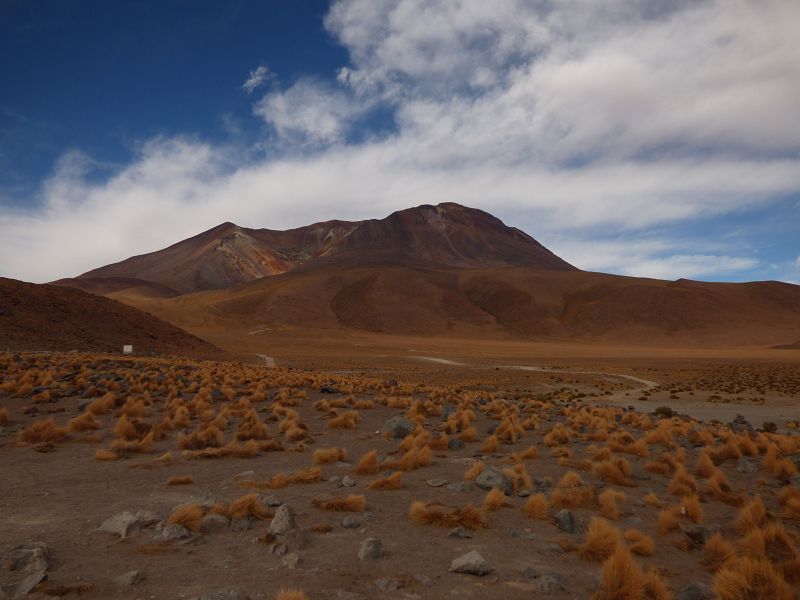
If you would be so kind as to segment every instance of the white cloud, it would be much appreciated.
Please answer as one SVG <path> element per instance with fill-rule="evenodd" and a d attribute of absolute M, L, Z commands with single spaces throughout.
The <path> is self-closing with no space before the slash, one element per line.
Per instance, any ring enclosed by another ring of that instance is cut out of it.
<path fill-rule="evenodd" d="M 250 71 L 248 78 L 242 85 L 242 87 L 247 94 L 251 94 L 257 89 L 264 85 L 268 78 L 272 75 L 268 67 L 264 65 L 260 65 L 255 69 Z"/>
<path fill-rule="evenodd" d="M 134 161 L 105 183 L 91 183 L 75 168 L 60 166 L 42 191 L 42 209 L 26 215 L 0 214 L 0 272 L 38 281 L 79 273 L 93 267 L 164 246 L 228 219 L 250 227 L 290 227 L 328 218 L 378 218 L 393 210 L 423 203 L 454 201 L 488 210 L 536 237 L 554 241 L 551 248 L 581 267 L 630 274 L 675 278 L 733 274 L 757 267 L 756 261 L 728 248 L 701 248 L 694 239 L 669 240 L 665 229 L 747 210 L 767 210 L 772 202 L 800 191 L 800 127 L 794 99 L 800 96 L 800 41 L 793 28 L 800 19 L 800 4 L 793 0 L 710 0 L 663 2 L 648 0 L 566 0 L 556 3 L 504 0 L 482 3 L 454 0 L 338 0 L 325 20 L 329 32 L 347 48 L 351 59 L 331 82 L 301 77 L 287 89 L 270 91 L 254 103 L 254 114 L 269 126 L 274 138 L 266 159 L 243 159 L 236 150 L 189 139 L 157 139 L 144 146 Z M 392 116 L 394 130 L 380 136 L 350 136 L 375 107 Z M 632 235 L 660 228 L 644 242 Z M 618 246 L 606 241 L 619 233 Z"/>

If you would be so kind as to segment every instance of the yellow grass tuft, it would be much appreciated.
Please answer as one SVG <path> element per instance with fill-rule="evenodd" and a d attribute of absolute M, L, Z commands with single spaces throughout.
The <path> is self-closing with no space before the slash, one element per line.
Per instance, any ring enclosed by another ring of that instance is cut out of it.
<path fill-rule="evenodd" d="M 361 475 L 378 473 L 379 467 L 377 457 L 377 450 L 372 450 L 361 457 L 361 458 L 355 469 L 355 473 Z"/>
<path fill-rule="evenodd" d="M 714 590 L 719 600 L 765 599 L 774 600 L 794 600 L 795 596 L 791 587 L 767 559 L 759 558 L 742 557 L 731 561 L 718 570 L 714 578 Z"/>
<path fill-rule="evenodd" d="M 195 503 L 179 506 L 172 513 L 167 520 L 167 524 L 178 524 L 183 526 L 191 531 L 199 532 L 204 514 L 203 507 Z"/>
<path fill-rule="evenodd" d="M 617 502 L 625 499 L 626 497 L 624 493 L 609 488 L 605 490 L 598 495 L 598 500 L 600 507 L 600 514 L 604 517 L 613 520 L 619 519 L 620 511 L 618 507 Z"/>
<path fill-rule="evenodd" d="M 51 417 L 50 419 L 34 421 L 30 426 L 23 430 L 18 435 L 19 441 L 26 443 L 53 443 L 62 441 L 68 438 L 68 433 L 66 428 L 56 426 L 55 422 Z"/>
<path fill-rule="evenodd" d="M 67 427 L 69 431 L 76 432 L 95 430 L 99 429 L 103 426 L 100 420 L 95 417 L 93 413 L 87 411 L 80 415 L 69 420 Z"/>
<path fill-rule="evenodd" d="M 759 528 L 765 524 L 767 517 L 766 509 L 760 496 L 756 496 L 755 498 L 741 508 L 734 523 L 734 528 L 740 533 L 744 534 L 755 528 Z"/>
<path fill-rule="evenodd" d="M 732 543 L 725 539 L 721 532 L 714 532 L 705 542 L 703 558 L 698 562 L 714 574 L 735 556 L 734 547 Z"/>
<path fill-rule="evenodd" d="M 619 544 L 608 559 L 604 563 L 601 578 L 600 590 L 593 596 L 593 600 L 641 600 L 644 596 L 644 575 L 629 552 L 623 545 Z"/>
<path fill-rule="evenodd" d="M 489 511 L 496 511 L 503 507 L 512 506 L 507 502 L 507 498 L 501 490 L 497 488 L 492 488 L 487 494 L 484 499 L 483 506 L 484 510 Z"/>
<path fill-rule="evenodd" d="M 540 520 L 549 520 L 550 517 L 548 501 L 544 494 L 541 493 L 532 495 L 528 498 L 522 509 L 523 512 L 527 517 Z"/>
<path fill-rule="evenodd" d="M 96 450 L 95 455 L 95 459 L 99 461 L 109 461 L 118 460 L 119 456 L 116 451 L 101 448 Z"/>
<path fill-rule="evenodd" d="M 625 531 L 623 535 L 624 539 L 629 543 L 628 550 L 634 554 L 641 556 L 651 556 L 655 550 L 655 544 L 651 537 L 639 530 L 634 528 L 632 528 Z"/>
<path fill-rule="evenodd" d="M 681 514 L 685 516 L 698 525 L 703 522 L 703 513 L 699 499 L 696 495 L 692 495 L 683 498 L 680 505 Z"/>
<path fill-rule="evenodd" d="M 362 495 L 351 494 L 345 497 L 334 497 L 327 499 L 315 498 L 311 501 L 316 507 L 322 510 L 338 512 L 364 512 L 366 505 L 366 498 Z"/>
<path fill-rule="evenodd" d="M 404 485 L 402 479 L 402 472 L 397 471 L 385 478 L 379 479 L 371 482 L 368 487 L 371 489 L 382 491 L 389 490 L 403 489 Z"/>
<path fill-rule="evenodd" d="M 283 589 L 279 591 L 276 597 L 276 600 L 309 600 L 308 596 L 306 595 L 304 591 L 297 589 Z"/>
<path fill-rule="evenodd" d="M 461 526 L 473 530 L 486 528 L 487 524 L 484 515 L 479 509 L 469 505 L 459 509 L 454 509 L 437 504 L 426 504 L 415 500 L 409 510 L 409 516 L 412 522 L 421 525 L 432 525 L 440 527 L 451 528 Z"/>
<path fill-rule="evenodd" d="M 593 517 L 590 523 L 584 543 L 578 549 L 579 556 L 584 560 L 592 562 L 602 562 L 609 558 L 619 544 L 620 538 L 619 531 L 606 520 L 600 517 Z"/>
<path fill-rule="evenodd" d="M 329 448 L 319 449 L 315 451 L 313 455 L 314 463 L 318 465 L 336 463 L 345 459 L 345 450 L 340 448 L 333 447 Z"/>
<path fill-rule="evenodd" d="M 167 481 L 167 485 L 171 486 L 174 485 L 188 485 L 196 483 L 191 475 L 187 475 L 185 476 L 175 476 L 171 478 Z"/>
<path fill-rule="evenodd" d="M 9 419 L 9 413 L 6 407 L 0 407 L 0 426 L 6 425 L 8 423 Z"/>
<path fill-rule="evenodd" d="M 464 477 L 465 480 L 473 480 L 484 470 L 485 466 L 484 461 L 477 460 L 472 466 L 465 474 Z"/>

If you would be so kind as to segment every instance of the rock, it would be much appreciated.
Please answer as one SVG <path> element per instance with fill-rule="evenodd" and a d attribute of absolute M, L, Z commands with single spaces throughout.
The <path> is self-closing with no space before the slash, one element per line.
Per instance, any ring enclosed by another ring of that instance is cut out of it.
<path fill-rule="evenodd" d="M 296 569 L 301 560 L 300 554 L 296 552 L 292 552 L 285 555 L 282 559 L 282 564 L 288 568 L 293 570 Z"/>
<path fill-rule="evenodd" d="M 457 407 L 451 404 L 448 404 L 443 407 L 441 418 L 442 421 L 446 421 L 451 415 L 457 413 Z"/>
<path fill-rule="evenodd" d="M 535 579 L 540 577 L 541 573 L 538 569 L 529 566 L 525 568 L 522 572 L 522 576 L 527 579 Z"/>
<path fill-rule="evenodd" d="M 521 498 L 526 498 L 530 496 L 532 491 L 525 489 L 517 491 L 517 496 Z"/>
<path fill-rule="evenodd" d="M 467 539 L 472 537 L 472 535 L 468 529 L 462 526 L 460 526 L 450 530 L 448 533 L 448 537 L 453 537 Z"/>
<path fill-rule="evenodd" d="M 94 398 L 80 398 L 77 403 L 77 407 L 79 412 L 84 412 L 89 405 L 94 401 Z"/>
<path fill-rule="evenodd" d="M 376 560 L 382 557 L 383 554 L 382 549 L 382 543 L 380 539 L 376 538 L 368 538 L 362 543 L 358 553 L 359 560 Z"/>
<path fill-rule="evenodd" d="M 426 480 L 426 482 L 428 486 L 436 488 L 445 486 L 448 482 L 444 479 L 428 479 L 430 480 Z"/>
<path fill-rule="evenodd" d="M 576 529 L 576 522 L 573 514 L 568 509 L 561 509 L 554 517 L 557 527 L 567 533 L 575 533 Z"/>
<path fill-rule="evenodd" d="M 11 570 L 22 575 L 20 580 L 12 584 L 0 585 L 0 598 L 14 600 L 25 598 L 42 580 L 46 579 L 49 565 L 49 549 L 45 543 L 30 543 L 14 546 L 5 557 L 5 565 Z"/>
<path fill-rule="evenodd" d="M 480 488 L 484 490 L 490 490 L 493 488 L 499 488 L 505 495 L 510 496 L 513 492 L 513 485 L 510 479 L 494 466 L 487 466 L 475 479 L 475 484 Z"/>
<path fill-rule="evenodd" d="M 226 590 L 219 590 L 199 597 L 197 600 L 251 600 L 249 596 L 240 589 L 228 589 Z"/>
<path fill-rule="evenodd" d="M 731 430 L 738 434 L 746 432 L 752 433 L 754 429 L 750 423 L 741 415 L 737 414 L 733 421 L 728 424 Z"/>
<path fill-rule="evenodd" d="M 346 529 L 358 529 L 361 525 L 361 521 L 355 517 L 349 516 L 345 516 L 341 522 L 341 526 Z"/>
<path fill-rule="evenodd" d="M 458 438 L 452 438 L 448 440 L 448 450 L 458 451 L 464 449 L 466 445 L 464 441 Z"/>
<path fill-rule="evenodd" d="M 737 462 L 736 469 L 739 472 L 749 474 L 753 474 L 759 471 L 759 466 L 758 462 L 753 459 L 745 457 L 740 457 Z"/>
<path fill-rule="evenodd" d="M 171 524 L 166 526 L 161 530 L 160 535 L 163 539 L 168 540 L 176 541 L 193 539 L 195 537 L 193 533 L 185 527 L 179 524 Z"/>
<path fill-rule="evenodd" d="M 426 587 L 430 587 L 434 585 L 433 580 L 429 577 L 423 574 L 414 575 L 414 579 L 422 585 Z"/>
<path fill-rule="evenodd" d="M 476 487 L 474 481 L 462 481 L 460 482 L 451 483 L 447 485 L 447 490 L 455 492 L 467 492 L 472 491 Z"/>
<path fill-rule="evenodd" d="M 551 595 L 558 591 L 566 591 L 566 584 L 565 579 L 562 575 L 555 573 L 550 573 L 539 576 L 535 581 L 536 591 L 544 595 Z"/>
<path fill-rule="evenodd" d="M 137 511 L 135 515 L 141 528 L 146 528 L 150 527 L 161 521 L 158 515 L 151 511 Z"/>
<path fill-rule="evenodd" d="M 295 523 L 289 507 L 286 504 L 279 506 L 270 524 L 268 531 L 271 535 L 284 535 L 295 529 Z"/>
<path fill-rule="evenodd" d="M 134 570 L 125 573 L 113 579 L 114 584 L 120 587 L 130 587 L 135 585 L 145 579 L 139 571 Z"/>
<path fill-rule="evenodd" d="M 543 491 L 551 488 L 553 484 L 552 480 L 548 477 L 542 478 L 537 477 L 533 479 L 533 481 L 535 486 L 539 491 Z"/>
<path fill-rule="evenodd" d="M 392 578 L 383 578 L 377 579 L 374 583 L 377 588 L 382 591 L 394 591 L 404 586 L 404 582 L 398 579 Z"/>
<path fill-rule="evenodd" d="M 452 561 L 450 571 L 452 572 L 468 574 L 479 576 L 485 576 L 493 570 L 479 553 L 474 550 L 457 558 Z"/>
<path fill-rule="evenodd" d="M 335 594 L 337 600 L 362 600 L 363 596 L 360 594 L 344 590 L 336 590 Z"/>
<path fill-rule="evenodd" d="M 690 583 L 679 591 L 676 597 L 676 600 L 709 600 L 714 598 L 714 594 L 706 587 L 697 583 Z"/>
<path fill-rule="evenodd" d="M 514 528 L 510 528 L 507 530 L 510 537 L 513 538 L 518 538 L 520 534 L 518 530 Z"/>
<path fill-rule="evenodd" d="M 253 519 L 245 517 L 247 518 L 237 519 L 231 522 L 231 529 L 234 531 L 246 531 L 252 528 L 253 524 Z"/>
<path fill-rule="evenodd" d="M 409 419 L 401 415 L 396 415 L 385 422 L 382 428 L 383 432 L 389 433 L 396 439 L 401 439 L 414 432 L 417 426 Z"/>
<path fill-rule="evenodd" d="M 100 525 L 99 530 L 104 532 L 118 535 L 121 538 L 125 538 L 139 531 L 140 527 L 139 519 L 136 514 L 127 511 L 123 511 L 114 515 L 106 520 Z"/>
<path fill-rule="evenodd" d="M 205 532 L 219 531 L 227 528 L 229 524 L 228 519 L 223 515 L 211 513 L 204 516 L 201 523 L 201 529 Z"/>
<path fill-rule="evenodd" d="M 261 500 L 263 504 L 269 507 L 275 508 L 280 506 L 284 503 L 275 496 L 271 495 L 272 496 L 262 497 Z"/>
<path fill-rule="evenodd" d="M 341 483 L 341 487 L 349 488 L 353 487 L 357 484 L 356 483 L 353 479 L 346 475 L 342 478 Z"/>
<path fill-rule="evenodd" d="M 339 390 L 331 383 L 327 383 L 322 385 L 319 389 L 319 393 L 324 394 L 338 394 Z"/>

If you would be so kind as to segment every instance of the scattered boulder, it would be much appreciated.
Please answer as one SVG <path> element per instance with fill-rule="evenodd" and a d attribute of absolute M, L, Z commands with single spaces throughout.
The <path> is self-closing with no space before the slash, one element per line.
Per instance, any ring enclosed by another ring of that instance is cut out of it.
<path fill-rule="evenodd" d="M 361 526 L 361 522 L 357 518 L 350 516 L 345 516 L 341 522 L 341 526 L 346 529 L 356 529 Z"/>
<path fill-rule="evenodd" d="M 240 589 L 229 589 L 225 590 L 220 590 L 209 593 L 199 597 L 195 600 L 251 600 L 249 596 Z"/>
<path fill-rule="evenodd" d="M 292 552 L 285 555 L 282 559 L 282 564 L 286 567 L 293 570 L 297 568 L 301 560 L 300 554 L 296 552 Z"/>
<path fill-rule="evenodd" d="M 228 527 L 229 523 L 228 519 L 223 515 L 212 513 L 204 516 L 201 523 L 201 529 L 205 532 L 209 532 L 222 530 Z"/>
<path fill-rule="evenodd" d="M 445 486 L 448 482 L 444 479 L 428 479 L 430 480 L 426 480 L 427 485 L 431 487 L 435 487 L 436 488 Z"/>
<path fill-rule="evenodd" d="M 295 529 L 296 527 L 294 520 L 288 505 L 283 505 L 279 506 L 270 524 L 268 531 L 271 535 L 284 535 Z"/>
<path fill-rule="evenodd" d="M 448 533 L 448 537 L 451 537 L 467 539 L 472 537 L 471 533 L 466 527 L 460 526 L 450 530 Z"/>
<path fill-rule="evenodd" d="M 331 383 L 326 383 L 319 387 L 319 393 L 324 394 L 338 394 L 339 390 Z"/>
<path fill-rule="evenodd" d="M 340 485 L 341 487 L 350 488 L 355 486 L 356 482 L 351 478 L 347 475 L 346 475 L 342 477 Z"/>
<path fill-rule="evenodd" d="M 754 429 L 751 424 L 747 421 L 743 415 L 737 414 L 733 421 L 728 424 L 731 430 L 738 434 L 746 432 L 751 433 L 755 430 Z"/>
<path fill-rule="evenodd" d="M 195 535 L 185 527 L 179 524 L 171 524 L 164 526 L 160 533 L 162 539 L 172 541 L 181 541 L 194 539 Z"/>
<path fill-rule="evenodd" d="M 498 469 L 492 466 L 486 466 L 483 470 L 474 480 L 476 485 L 483 490 L 490 490 L 493 488 L 499 488 L 505 495 L 510 496 L 513 492 L 513 485 L 510 479 Z"/>
<path fill-rule="evenodd" d="M 400 588 L 404 586 L 404 581 L 394 578 L 382 578 L 378 579 L 374 582 L 377 588 L 382 591 L 395 591 Z"/>
<path fill-rule="evenodd" d="M 575 533 L 576 529 L 576 521 L 572 512 L 566 509 L 561 509 L 554 517 L 557 527 L 567 533 Z"/>
<path fill-rule="evenodd" d="M 143 580 L 144 578 L 140 571 L 133 570 L 125 573 L 117 577 L 113 580 L 115 585 L 122 587 L 130 587 L 135 585 Z"/>
<path fill-rule="evenodd" d="M 139 518 L 137 515 L 128 511 L 123 511 L 112 516 L 107 519 L 100 525 L 99 530 L 108 533 L 117 535 L 121 538 L 125 538 L 138 532 L 141 526 Z"/>
<path fill-rule="evenodd" d="M 358 553 L 359 560 L 377 560 L 383 556 L 382 543 L 380 539 L 376 538 L 368 538 L 362 543 Z"/>
<path fill-rule="evenodd" d="M 566 582 L 565 578 L 561 575 L 557 573 L 548 573 L 540 576 L 535 579 L 535 584 L 537 592 L 544 595 L 552 595 L 556 592 L 567 591 Z"/>
<path fill-rule="evenodd" d="M 464 441 L 458 438 L 452 438 L 448 440 L 448 450 L 458 451 L 464 449 L 466 445 Z"/>
<path fill-rule="evenodd" d="M 457 558 L 452 561 L 450 571 L 452 572 L 461 573 L 479 576 L 483 576 L 489 574 L 493 570 L 479 553 L 474 550 Z"/>
<path fill-rule="evenodd" d="M 416 428 L 415 423 L 401 415 L 396 415 L 385 422 L 382 428 L 383 432 L 391 434 L 394 439 L 401 439 L 414 432 Z"/>
<path fill-rule="evenodd" d="M 46 579 L 49 566 L 49 549 L 45 543 L 29 543 L 14 546 L 6 556 L 4 562 L 9 569 L 23 576 L 20 580 L 12 584 L 0 585 L 0 598 L 4 599 L 15 600 L 26 597 L 42 580 Z"/>

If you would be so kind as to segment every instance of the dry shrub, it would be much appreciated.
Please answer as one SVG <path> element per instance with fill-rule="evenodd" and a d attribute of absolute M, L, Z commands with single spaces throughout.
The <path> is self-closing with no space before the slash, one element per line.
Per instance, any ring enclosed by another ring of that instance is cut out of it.
<path fill-rule="evenodd" d="M 95 453 L 95 459 L 99 461 L 110 461 L 117 460 L 119 457 L 118 453 L 112 450 L 100 448 Z"/>
<path fill-rule="evenodd" d="M 336 429 L 355 429 L 359 418 L 359 413 L 355 409 L 350 411 L 347 411 L 335 417 L 328 422 L 328 427 Z"/>
<path fill-rule="evenodd" d="M 738 546 L 744 555 L 754 558 L 768 558 L 780 571 L 782 566 L 797 560 L 797 554 L 795 550 L 793 541 L 781 523 L 773 522 L 768 524 L 762 529 L 754 529 L 749 532 L 738 542 Z"/>
<path fill-rule="evenodd" d="M 473 480 L 484 470 L 485 466 L 484 461 L 477 460 L 472 466 L 465 474 L 464 477 L 465 480 Z"/>
<path fill-rule="evenodd" d="M 402 472 L 397 471 L 385 478 L 379 479 L 374 481 L 369 484 L 369 489 L 379 490 L 380 491 L 402 489 L 404 486 L 402 479 Z"/>
<path fill-rule="evenodd" d="M 489 511 L 496 511 L 503 507 L 511 506 L 506 500 L 505 494 L 499 488 L 492 488 L 487 494 L 484 499 L 483 506 L 484 510 Z"/>
<path fill-rule="evenodd" d="M 242 496 L 229 503 L 223 510 L 218 510 L 219 506 L 215 506 L 214 513 L 223 514 L 232 520 L 239 520 L 247 518 L 253 518 L 262 520 L 272 518 L 274 515 L 261 501 L 258 495 L 254 493 Z"/>
<path fill-rule="evenodd" d="M 29 443 L 54 443 L 62 441 L 68 438 L 68 433 L 67 428 L 56 426 L 55 422 L 51 417 L 50 419 L 34 421 L 31 425 L 18 434 L 18 438 L 20 442 Z"/>
<path fill-rule="evenodd" d="M 680 508 L 681 514 L 689 518 L 694 523 L 699 524 L 703 522 L 703 513 L 699 499 L 696 495 L 684 497 L 681 501 Z"/>
<path fill-rule="evenodd" d="M 762 527 L 766 522 L 767 518 L 767 514 L 765 506 L 760 496 L 756 496 L 755 498 L 741 508 L 734 523 L 734 527 L 739 533 L 744 534 L 753 529 Z"/>
<path fill-rule="evenodd" d="M 195 503 L 181 506 L 175 509 L 168 518 L 167 524 L 176 524 L 181 525 L 190 530 L 196 532 L 200 530 L 201 525 L 204 514 L 204 510 L 202 506 Z"/>
<path fill-rule="evenodd" d="M 459 433 L 458 438 L 466 443 L 475 442 L 478 438 L 478 434 L 477 430 L 473 427 L 468 427 Z"/>
<path fill-rule="evenodd" d="M 611 555 L 603 564 L 601 579 L 600 590 L 593 596 L 594 600 L 641 600 L 644 596 L 644 575 L 629 552 L 622 544 L 618 544 L 616 548 Z"/>
<path fill-rule="evenodd" d="M 519 491 L 525 489 L 529 489 L 533 487 L 533 482 L 525 467 L 524 463 L 520 462 L 511 468 L 503 469 L 503 473 L 509 478 L 515 491 Z"/>
<path fill-rule="evenodd" d="M 662 506 L 662 502 L 654 492 L 648 492 L 644 497 L 643 501 L 645 505 L 659 508 Z"/>
<path fill-rule="evenodd" d="M 86 410 L 96 415 L 103 415 L 108 413 L 115 407 L 117 399 L 115 394 L 112 392 L 107 392 L 104 396 L 95 399 L 87 406 Z"/>
<path fill-rule="evenodd" d="M 102 427 L 102 423 L 95 417 L 93 413 L 87 411 L 80 415 L 71 419 L 68 423 L 67 430 L 74 432 L 80 432 L 100 429 Z"/>
<path fill-rule="evenodd" d="M 4 407 L 0 407 L 0 426 L 6 425 L 8 423 L 9 419 L 9 414 L 8 410 Z"/>
<path fill-rule="evenodd" d="M 362 495 L 352 494 L 345 497 L 334 497 L 327 499 L 315 498 L 311 501 L 316 507 L 322 510 L 338 512 L 363 512 L 366 506 L 366 498 Z"/>
<path fill-rule="evenodd" d="M 681 497 L 697 493 L 697 487 L 695 478 L 682 466 L 679 465 L 675 472 L 675 473 L 668 486 L 667 490 L 669 494 Z"/>
<path fill-rule="evenodd" d="M 730 560 L 735 556 L 734 548 L 733 544 L 726 539 L 721 532 L 715 532 L 707 538 L 704 548 L 704 557 L 698 562 L 713 574 L 721 568 Z"/>
<path fill-rule="evenodd" d="M 402 456 L 400 460 L 391 461 L 387 461 L 383 464 L 384 468 L 405 471 L 409 471 L 430 465 L 432 461 L 433 453 L 429 446 L 421 446 L 423 447 L 412 448 Z"/>
<path fill-rule="evenodd" d="M 595 507 L 597 500 L 595 490 L 590 486 L 586 485 L 578 474 L 573 471 L 569 471 L 564 475 L 551 495 L 551 504 L 555 507 L 569 509 Z"/>
<path fill-rule="evenodd" d="M 606 520 L 600 517 L 593 517 L 589 526 L 584 543 L 578 547 L 578 554 L 584 560 L 592 562 L 602 562 L 610 557 L 619 543 L 620 536 L 619 531 Z"/>
<path fill-rule="evenodd" d="M 222 433 L 216 425 L 210 423 L 200 427 L 195 431 L 188 435 L 180 433 L 178 437 L 178 448 L 186 450 L 201 450 L 207 448 L 217 448 L 224 445 L 224 438 Z"/>
<path fill-rule="evenodd" d="M 679 528 L 680 507 L 673 506 L 660 511 L 658 516 L 659 532 L 662 535 Z"/>
<path fill-rule="evenodd" d="M 616 458 L 616 459 L 597 462 L 592 469 L 595 476 L 610 484 L 630 486 L 631 482 L 629 478 L 631 471 L 630 463 L 625 458 Z"/>
<path fill-rule="evenodd" d="M 323 524 L 317 524 L 310 527 L 311 532 L 323 534 L 332 532 L 334 527 L 329 524 L 321 523 Z"/>
<path fill-rule="evenodd" d="M 534 446 L 530 446 L 519 455 L 520 459 L 525 460 L 533 459 L 539 457 L 539 450 Z"/>
<path fill-rule="evenodd" d="M 731 506 L 738 507 L 745 501 L 741 494 L 738 494 L 733 491 L 722 471 L 718 470 L 709 478 L 706 492 L 722 502 Z"/>
<path fill-rule="evenodd" d="M 281 473 L 276 474 L 268 482 L 258 482 L 251 480 L 245 480 L 240 483 L 240 487 L 255 489 L 281 489 L 293 484 L 304 483 L 302 484 L 314 483 L 320 480 L 321 476 L 321 470 L 318 466 L 293 472 L 288 475 Z"/>
<path fill-rule="evenodd" d="M 742 557 L 730 561 L 718 570 L 714 578 L 714 589 L 719 600 L 739 600 L 758 599 L 781 600 L 794 600 L 795 596 L 790 585 L 767 559 L 759 558 Z"/>
<path fill-rule="evenodd" d="M 185 476 L 175 476 L 171 478 L 167 481 L 167 486 L 178 485 L 188 485 L 196 483 L 191 475 L 187 475 Z"/>
<path fill-rule="evenodd" d="M 600 514 L 604 517 L 614 520 L 618 519 L 620 515 L 620 511 L 617 502 L 625 499 L 626 497 L 624 493 L 608 488 L 598 495 L 598 500 L 600 507 Z"/>
<path fill-rule="evenodd" d="M 674 600 L 674 596 L 663 581 L 659 573 L 652 565 L 645 574 L 643 581 L 643 598 L 650 600 Z"/>
<path fill-rule="evenodd" d="M 372 450 L 362 456 L 357 465 L 354 473 L 361 475 L 370 474 L 376 474 L 380 469 L 378 464 L 377 455 L 378 455 L 377 450 Z"/>
<path fill-rule="evenodd" d="M 118 412 L 117 415 L 132 417 L 147 417 L 147 411 L 143 399 L 134 400 L 133 398 L 129 398 Z"/>
<path fill-rule="evenodd" d="M 139 440 L 133 440 L 117 439 L 112 442 L 112 449 L 124 453 L 148 453 L 152 451 L 152 446 L 154 439 L 154 434 L 152 431 L 143 438 Z"/>
<path fill-rule="evenodd" d="M 562 423 L 557 423 L 550 432 L 543 436 L 543 441 L 548 447 L 561 446 L 568 444 L 570 441 L 570 434 Z"/>
<path fill-rule="evenodd" d="M 410 507 L 409 514 L 411 521 L 420 525 L 431 525 L 448 528 L 462 526 L 472 530 L 486 528 L 487 524 L 483 513 L 475 507 L 468 505 L 460 509 L 456 509 L 433 503 L 431 505 L 416 501 Z"/>
<path fill-rule="evenodd" d="M 625 531 L 623 535 L 624 539 L 628 542 L 628 550 L 634 554 L 641 556 L 651 556 L 654 552 L 655 548 L 655 544 L 651 537 L 639 530 L 634 528 L 632 528 Z"/>
<path fill-rule="evenodd" d="M 315 451 L 313 455 L 314 463 L 318 465 L 336 463 L 345 459 L 345 450 L 340 448 L 333 447 L 329 448 L 319 449 Z"/>
<path fill-rule="evenodd" d="M 309 600 L 308 596 L 307 596 L 303 590 L 297 589 L 281 589 L 278 593 L 275 600 Z"/>
<path fill-rule="evenodd" d="M 498 439 L 496 435 L 491 435 L 485 439 L 481 452 L 486 453 L 492 453 L 496 452 L 499 448 L 499 443 Z"/>
<path fill-rule="evenodd" d="M 549 507 L 547 499 L 544 494 L 538 493 L 529 497 L 522 508 L 523 513 L 528 517 L 540 520 L 549 520 L 550 516 L 549 511 Z"/>

